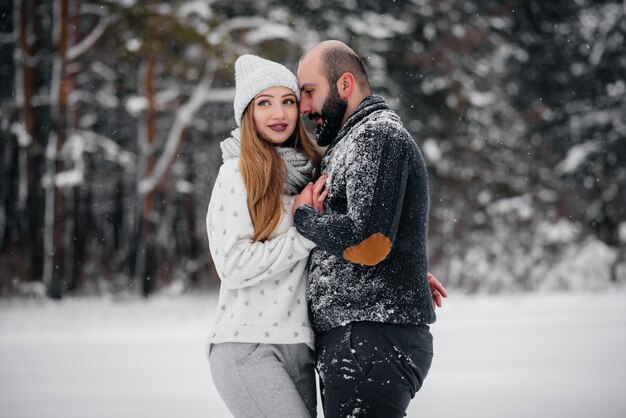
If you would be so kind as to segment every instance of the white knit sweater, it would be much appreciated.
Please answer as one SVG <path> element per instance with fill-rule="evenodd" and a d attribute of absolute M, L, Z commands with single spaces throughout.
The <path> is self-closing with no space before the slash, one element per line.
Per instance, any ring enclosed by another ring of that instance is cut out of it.
<path fill-rule="evenodd" d="M 280 344 L 305 343 L 313 349 L 313 334 L 308 318 L 305 293 L 307 276 L 306 265 L 310 250 L 316 247 L 314 243 L 300 235 L 292 224 L 292 208 L 294 197 L 285 195 L 283 199 L 284 213 L 281 221 L 268 240 L 261 242 L 253 241 L 254 231 L 248 210 L 246 190 L 239 169 L 239 158 L 234 158 L 226 161 L 220 168 L 211 197 L 206 220 L 210 251 L 221 282 L 215 325 L 208 338 L 208 349 L 213 343 L 232 342 L 265 343 Z"/>

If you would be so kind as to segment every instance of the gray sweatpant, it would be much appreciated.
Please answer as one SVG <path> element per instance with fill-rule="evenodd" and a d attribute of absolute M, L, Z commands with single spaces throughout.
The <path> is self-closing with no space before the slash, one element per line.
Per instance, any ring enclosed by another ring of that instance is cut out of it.
<path fill-rule="evenodd" d="M 211 346 L 209 357 L 212 377 L 219 394 L 232 414 L 237 418 L 258 418 L 262 417 L 275 418 L 307 418 L 316 416 L 316 393 L 313 352 L 306 344 L 267 344 L 245 343 L 218 343 Z"/>

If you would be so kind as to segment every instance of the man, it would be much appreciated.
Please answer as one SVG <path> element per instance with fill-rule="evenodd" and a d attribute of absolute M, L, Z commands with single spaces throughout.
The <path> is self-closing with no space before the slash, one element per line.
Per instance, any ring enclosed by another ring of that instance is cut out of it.
<path fill-rule="evenodd" d="M 297 74 L 301 94 L 300 111 L 316 123 L 316 142 L 327 149 L 322 162 L 323 177 L 316 184 L 307 186 L 295 202 L 294 223 L 300 233 L 317 244 L 311 255 L 307 296 L 312 324 L 316 335 L 316 362 L 320 378 L 325 417 L 403 417 L 410 401 L 421 387 L 430 367 L 433 353 L 432 337 L 428 325 L 435 321 L 434 303 L 440 306 L 446 290 L 429 274 L 426 243 L 429 201 L 426 166 L 418 147 L 397 116 L 380 96 L 372 95 L 365 69 L 359 57 L 346 45 L 337 41 L 325 41 L 316 46 L 300 59 Z"/>

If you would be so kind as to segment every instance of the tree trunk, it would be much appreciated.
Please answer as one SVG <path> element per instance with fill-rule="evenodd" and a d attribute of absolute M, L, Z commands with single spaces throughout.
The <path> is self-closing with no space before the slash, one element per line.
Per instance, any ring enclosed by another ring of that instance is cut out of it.
<path fill-rule="evenodd" d="M 84 248 L 85 243 L 84 236 L 85 229 L 80 226 L 85 226 L 81 220 L 83 213 L 81 209 L 81 199 L 83 184 L 71 186 L 66 197 L 66 206 L 69 212 L 65 214 L 66 224 L 64 245 L 65 251 L 65 255 L 66 277 L 68 290 L 76 289 L 82 279 L 83 268 Z M 72 0 L 72 15 L 70 19 L 72 29 L 68 34 L 68 45 L 77 45 L 81 36 L 81 23 L 80 0 Z M 71 109 L 67 109 L 68 119 L 68 125 L 74 130 L 79 129 L 80 107 L 80 102 L 76 102 Z M 66 75 L 67 80 L 70 80 L 70 84 L 73 89 L 77 72 L 75 71 Z"/>
<path fill-rule="evenodd" d="M 156 244 L 155 235 L 155 219 L 156 215 L 154 205 L 155 190 L 143 196 L 138 189 L 137 194 L 138 206 L 137 210 L 138 214 L 137 249 L 135 277 L 140 279 L 142 295 L 148 297 L 154 287 L 155 274 L 157 269 Z M 137 184 L 154 169 L 155 161 L 153 150 L 156 140 L 156 110 L 154 81 L 156 66 L 154 59 L 150 59 L 141 70 L 139 80 L 143 88 L 144 95 L 148 103 L 144 118 L 142 132 L 139 136 L 139 147 L 138 160 L 142 160 L 138 163 L 138 179 Z"/>
<path fill-rule="evenodd" d="M 51 89 L 51 115 L 52 129 L 46 152 L 47 162 L 47 177 L 48 181 L 46 193 L 46 224 L 44 276 L 44 280 L 48 288 L 49 296 L 56 299 L 62 298 L 66 287 L 64 257 L 63 237 L 65 228 L 65 193 L 56 183 L 57 174 L 63 171 L 64 165 L 59 154 L 66 140 L 68 95 L 71 90 L 71 79 L 67 75 L 67 62 L 66 57 L 68 45 L 69 11 L 69 0 L 57 0 L 55 4 L 55 27 L 54 40 L 56 55 L 54 59 Z"/>
<path fill-rule="evenodd" d="M 42 167 L 45 163 L 43 159 L 37 127 L 40 122 L 32 101 L 37 88 L 37 77 L 34 59 L 38 52 L 34 46 L 38 35 L 35 31 L 37 19 L 36 2 L 32 0 L 15 0 L 15 17 L 17 45 L 18 50 L 16 62 L 16 102 L 20 112 L 19 119 L 26 134 L 30 139 L 30 143 L 19 148 L 19 160 L 24 163 L 20 165 L 20 196 L 18 206 L 20 213 L 19 219 L 23 222 L 25 235 L 24 250 L 28 267 L 28 278 L 32 280 L 41 280 L 43 273 L 43 254 L 42 213 L 43 196 L 40 184 Z"/>

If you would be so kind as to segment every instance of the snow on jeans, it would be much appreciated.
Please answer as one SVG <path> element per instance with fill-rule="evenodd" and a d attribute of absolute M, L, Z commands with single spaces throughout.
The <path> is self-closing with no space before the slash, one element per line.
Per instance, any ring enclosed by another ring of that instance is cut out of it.
<path fill-rule="evenodd" d="M 383 418 L 404 417 L 410 401 L 421 387 L 431 365 L 433 354 L 433 340 L 428 325 L 403 325 L 368 322 L 353 322 L 344 326 L 333 328 L 316 337 L 316 364 L 320 377 L 324 414 L 326 418 L 365 417 L 376 417 Z"/>
<path fill-rule="evenodd" d="M 305 344 L 268 344 L 246 343 L 218 343 L 211 346 L 209 356 L 212 378 L 221 397 L 235 418 L 258 418 L 262 417 L 275 418 L 307 418 L 316 416 L 316 394 L 314 364 L 312 350 Z"/>

